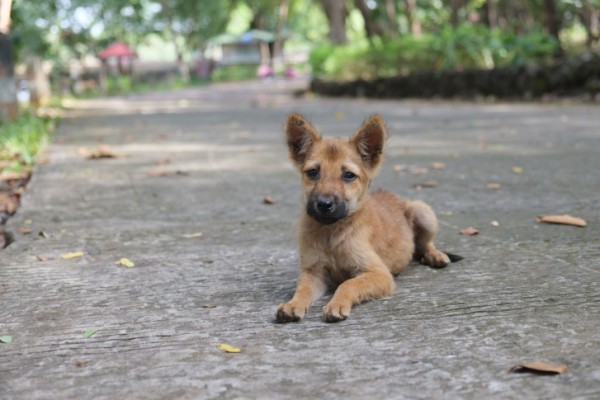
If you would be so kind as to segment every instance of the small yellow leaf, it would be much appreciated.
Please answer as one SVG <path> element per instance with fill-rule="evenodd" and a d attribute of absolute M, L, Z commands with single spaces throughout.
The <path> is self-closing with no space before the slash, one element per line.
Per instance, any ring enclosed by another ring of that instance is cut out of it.
<path fill-rule="evenodd" d="M 126 258 L 122 258 L 115 263 L 115 264 L 127 267 L 128 268 L 132 268 L 136 265 L 133 262 Z"/>
<path fill-rule="evenodd" d="M 241 349 L 237 348 L 227 344 L 222 343 L 218 345 L 218 349 L 228 353 L 240 353 L 241 351 Z"/>
<path fill-rule="evenodd" d="M 82 257 L 85 253 L 83 252 L 71 252 L 61 255 L 61 258 L 66 259 L 70 259 Z"/>
<path fill-rule="evenodd" d="M 335 118 L 339 120 L 341 120 L 345 118 L 345 113 L 341 111 L 339 111 L 335 113 Z"/>
<path fill-rule="evenodd" d="M 195 232 L 197 233 L 183 234 L 180 236 L 183 238 L 190 239 L 194 238 L 198 238 L 203 236 L 203 233 L 201 232 Z"/>
<path fill-rule="evenodd" d="M 519 166 L 515 166 L 512 168 L 512 172 L 516 174 L 522 174 L 523 172 L 523 167 Z"/>

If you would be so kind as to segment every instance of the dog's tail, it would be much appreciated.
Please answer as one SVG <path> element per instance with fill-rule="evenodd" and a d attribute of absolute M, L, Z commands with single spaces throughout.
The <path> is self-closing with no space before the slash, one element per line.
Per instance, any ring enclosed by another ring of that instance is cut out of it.
<path fill-rule="evenodd" d="M 452 264 L 453 263 L 458 262 L 464 259 L 462 256 L 446 252 L 445 253 L 449 258 Z"/>

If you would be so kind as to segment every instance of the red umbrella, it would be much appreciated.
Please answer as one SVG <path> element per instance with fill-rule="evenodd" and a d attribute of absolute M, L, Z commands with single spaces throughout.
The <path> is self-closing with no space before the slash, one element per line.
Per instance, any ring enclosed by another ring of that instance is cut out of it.
<path fill-rule="evenodd" d="M 106 59 L 110 57 L 131 57 L 136 56 L 135 51 L 131 50 L 125 43 L 119 42 L 114 42 L 106 48 L 99 53 L 98 56 L 101 59 Z"/>

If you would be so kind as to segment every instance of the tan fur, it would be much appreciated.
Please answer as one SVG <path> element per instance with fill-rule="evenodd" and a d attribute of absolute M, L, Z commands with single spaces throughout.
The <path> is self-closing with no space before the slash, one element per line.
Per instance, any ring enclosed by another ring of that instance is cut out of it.
<path fill-rule="evenodd" d="M 337 287 L 331 301 L 323 308 L 323 319 L 328 322 L 342 321 L 348 317 L 353 304 L 393 294 L 394 286 L 393 276 L 403 270 L 415 257 L 431 267 L 442 267 L 450 262 L 447 255 L 436 249 L 432 241 L 438 230 L 437 218 L 428 204 L 418 201 L 406 201 L 391 193 L 382 191 L 370 195 L 367 189 L 383 158 L 382 150 L 387 134 L 382 120 L 377 114 L 368 118 L 349 140 L 322 138 L 314 127 L 301 115 L 293 113 L 288 116 L 285 130 L 291 158 L 301 173 L 304 192 L 304 206 L 310 209 L 310 204 L 319 204 L 312 209 L 327 209 L 328 201 L 334 201 L 336 207 L 345 211 L 344 216 L 334 222 L 322 223 L 305 211 L 301 213 L 298 230 L 301 269 L 296 292 L 290 301 L 277 307 L 276 320 L 282 322 L 297 321 L 303 318 L 310 305 L 324 294 L 328 287 Z M 357 176 L 351 180 L 342 178 L 347 171 Z M 318 178 L 310 177 L 318 169 Z"/>

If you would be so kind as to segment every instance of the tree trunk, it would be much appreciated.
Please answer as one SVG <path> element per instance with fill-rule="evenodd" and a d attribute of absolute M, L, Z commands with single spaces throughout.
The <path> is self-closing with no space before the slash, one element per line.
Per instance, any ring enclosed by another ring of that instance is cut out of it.
<path fill-rule="evenodd" d="M 556 39 L 558 44 L 558 48 L 556 54 L 557 57 L 562 57 L 563 53 L 560 38 L 561 21 L 556 6 L 555 0 L 544 0 L 544 6 L 546 19 L 545 21 L 548 32 Z"/>
<path fill-rule="evenodd" d="M 0 33 L 3 34 L 8 35 L 10 30 L 11 16 L 11 12 L 12 0 L 0 0 Z"/>
<path fill-rule="evenodd" d="M 11 41 L 10 36 L 0 32 L 0 121 L 14 120 L 16 118 L 18 111 L 18 106 L 16 96 L 16 86 L 14 76 L 14 68 L 13 66 Z"/>
<path fill-rule="evenodd" d="M 599 39 L 600 35 L 599 28 L 600 28 L 599 13 L 591 2 L 590 0 L 584 0 L 582 9 L 579 16 L 585 28 L 587 36 L 586 41 L 587 50 L 591 50 L 593 45 L 595 41 Z"/>
<path fill-rule="evenodd" d="M 173 17 L 169 5 L 166 0 L 161 0 L 162 10 L 166 20 L 166 25 L 167 33 L 174 46 L 176 53 L 176 61 L 179 72 L 180 77 L 185 81 L 189 80 L 189 69 L 183 57 L 183 48 L 178 44 L 176 35 L 173 29 Z"/>
<path fill-rule="evenodd" d="M 373 16 L 373 13 L 364 0 L 353 0 L 356 7 L 361 13 L 363 17 L 365 25 L 365 32 L 368 38 L 371 39 L 376 36 L 383 36 L 384 32 L 383 28 Z"/>
<path fill-rule="evenodd" d="M 406 14 L 411 34 L 415 36 L 421 35 L 422 31 L 421 24 L 417 14 L 416 0 L 405 0 Z M 390 1 L 388 0 L 386 3 Z"/>
<path fill-rule="evenodd" d="M 498 25 L 498 14 L 496 0 L 486 0 L 483 9 L 483 19 L 485 23 L 490 29 L 495 29 Z"/>
<path fill-rule="evenodd" d="M 388 32 L 388 36 L 396 39 L 399 35 L 399 27 L 397 21 L 397 16 L 396 5 L 394 0 L 385 0 L 385 10 L 387 22 Z"/>
<path fill-rule="evenodd" d="M 275 59 L 279 58 L 282 63 L 283 61 L 283 48 L 282 44 L 283 44 L 282 30 L 285 23 L 287 21 L 289 9 L 289 0 L 281 0 L 279 5 L 278 12 L 278 17 L 275 29 L 275 35 L 273 47 L 273 57 L 271 57 L 271 67 L 274 72 L 275 66 Z"/>
<path fill-rule="evenodd" d="M 450 0 L 450 9 L 451 7 L 450 21 L 451 25 L 455 28 L 459 25 L 459 17 L 460 9 L 462 8 L 463 4 L 462 5 L 462 0 Z"/>
<path fill-rule="evenodd" d="M 345 21 L 347 14 L 347 10 L 345 0 L 320 0 L 329 23 L 329 39 L 334 43 L 339 44 L 343 44 L 347 43 Z"/>

